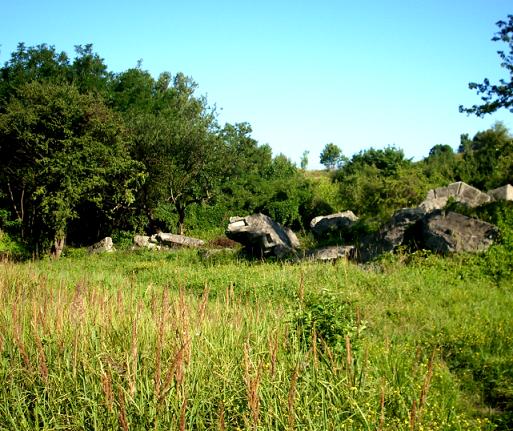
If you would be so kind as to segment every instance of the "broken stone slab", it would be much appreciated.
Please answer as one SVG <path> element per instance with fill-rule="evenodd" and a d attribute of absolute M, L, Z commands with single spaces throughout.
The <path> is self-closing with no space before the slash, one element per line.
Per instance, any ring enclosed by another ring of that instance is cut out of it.
<path fill-rule="evenodd" d="M 199 239 L 186 236 L 168 233 L 161 233 L 156 233 L 156 238 L 159 243 L 165 246 L 172 247 L 200 247 L 204 245 L 204 241 Z"/>
<path fill-rule="evenodd" d="M 135 235 L 133 240 L 134 244 L 134 245 L 133 249 L 142 248 L 144 248 L 152 250 L 160 250 L 161 247 L 155 239 L 155 242 L 151 241 L 150 242 L 151 238 L 150 236 L 142 235 Z"/>
<path fill-rule="evenodd" d="M 509 184 L 507 184 L 503 186 L 489 191 L 486 193 L 495 201 L 513 201 L 513 186 Z"/>
<path fill-rule="evenodd" d="M 497 227 L 489 223 L 452 212 L 445 214 L 441 212 L 428 215 L 423 223 L 422 238 L 422 247 L 438 253 L 465 252 L 479 252 L 486 251 L 493 243 L 497 237 L 499 232 Z"/>
<path fill-rule="evenodd" d="M 310 250 L 306 253 L 306 257 L 312 260 L 319 261 L 334 261 L 342 258 L 347 259 L 351 259 L 355 257 L 356 249 L 353 245 L 346 246 L 331 246 Z"/>
<path fill-rule="evenodd" d="M 293 253 L 300 245 L 299 241 L 292 230 L 279 224 L 266 215 L 259 213 L 243 217 L 231 217 L 226 232 L 227 237 L 243 245 L 247 252 L 256 257 L 274 256 L 281 258 Z"/>
<path fill-rule="evenodd" d="M 458 202 L 465 204 L 469 207 L 474 208 L 489 202 L 492 200 L 489 194 L 485 193 L 474 187 L 460 181 L 460 182 L 451 183 L 447 186 L 434 189 L 428 191 L 426 199 L 418 206 L 427 212 L 435 211 L 444 208 L 449 200 L 451 198 Z"/>
<path fill-rule="evenodd" d="M 363 261 L 367 261 L 374 258 L 383 253 L 392 251 L 400 246 L 409 244 L 417 231 L 419 231 L 419 225 L 427 213 L 421 208 L 403 208 L 395 213 L 388 222 L 384 224 L 376 234 L 372 234 L 365 237 L 360 245 L 358 252 L 358 258 Z"/>
<path fill-rule="evenodd" d="M 106 237 L 89 247 L 88 250 L 90 253 L 94 253 L 113 252 L 115 251 L 115 247 L 114 247 L 112 238 L 110 237 Z"/>
<path fill-rule="evenodd" d="M 358 217 L 350 210 L 346 211 L 324 216 L 318 216 L 311 220 L 310 227 L 315 237 L 320 238 L 327 237 L 334 234 L 347 232 L 358 219 Z"/>

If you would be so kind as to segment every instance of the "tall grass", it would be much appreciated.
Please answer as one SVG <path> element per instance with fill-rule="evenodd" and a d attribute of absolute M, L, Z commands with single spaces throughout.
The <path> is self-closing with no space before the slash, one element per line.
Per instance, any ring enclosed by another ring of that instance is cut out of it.
<path fill-rule="evenodd" d="M 370 267 L 308 263 L 288 264 L 238 261 L 236 256 L 226 255 L 205 259 L 192 250 L 170 253 L 144 253 L 68 258 L 62 260 L 0 265 L 0 429 L 19 430 L 50 429 L 193 429 L 304 430 L 493 429 L 511 425 L 513 336 L 513 290 L 476 271 L 474 260 L 427 257 L 407 264 L 396 258 Z"/>

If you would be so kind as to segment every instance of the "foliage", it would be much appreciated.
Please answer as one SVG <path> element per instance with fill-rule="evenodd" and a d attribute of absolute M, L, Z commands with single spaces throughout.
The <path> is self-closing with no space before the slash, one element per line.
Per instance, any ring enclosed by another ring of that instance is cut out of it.
<path fill-rule="evenodd" d="M 430 185 L 420 166 L 413 163 L 404 157 L 404 152 L 393 147 L 388 147 L 384 149 L 369 149 L 356 154 L 342 167 L 335 173 L 334 180 L 339 186 L 343 207 L 352 211 L 356 214 L 384 219 L 400 208 L 413 206 L 422 201 Z"/>
<path fill-rule="evenodd" d="M 324 165 L 328 170 L 333 169 L 337 166 L 345 162 L 345 157 L 343 156 L 342 151 L 338 146 L 332 143 L 327 143 L 323 149 L 320 155 L 320 163 Z"/>
<path fill-rule="evenodd" d="M 488 190 L 494 188 L 513 182 L 513 138 L 507 128 L 501 123 L 496 123 L 492 128 L 478 133 L 471 139 L 466 135 L 462 135 L 459 153 L 462 154 L 462 159 L 457 168 L 459 177 L 464 181 L 484 190 Z"/>
<path fill-rule="evenodd" d="M 134 191 L 143 179 L 139 164 L 127 159 L 121 139 L 123 134 L 121 126 L 112 112 L 96 97 L 81 95 L 74 86 L 63 84 L 41 83 L 34 81 L 19 86 L 13 97 L 0 115 L 0 158 L 2 162 L 1 186 L 5 195 L 9 195 L 11 205 L 21 225 L 22 238 L 28 239 L 43 251 L 51 245 L 65 239 L 68 221 L 78 216 L 77 209 L 79 204 L 86 200 L 92 202 L 114 216 L 117 209 L 134 202 Z"/>
<path fill-rule="evenodd" d="M 326 346 L 336 354 L 340 354 L 346 351 L 346 336 L 352 340 L 353 346 L 363 328 L 361 322 L 357 322 L 355 317 L 356 309 L 354 304 L 342 298 L 340 294 L 336 294 L 327 290 L 316 293 L 309 293 L 304 299 L 298 298 L 298 308 L 291 314 L 290 321 L 292 333 L 299 338 L 300 344 L 304 346 L 305 350 L 311 349 L 314 343 L 319 343 L 319 347 Z"/>
<path fill-rule="evenodd" d="M 475 82 L 469 83 L 470 90 L 477 90 L 477 94 L 481 95 L 482 105 L 474 105 L 470 108 L 460 107 L 460 112 L 464 112 L 468 114 L 474 114 L 482 118 L 486 114 L 492 113 L 502 108 L 508 109 L 513 113 L 513 15 L 508 15 L 507 21 L 499 20 L 496 24 L 499 30 L 492 39 L 492 41 L 500 41 L 506 43 L 509 53 L 502 50 L 497 51 L 501 61 L 501 67 L 504 68 L 509 75 L 509 81 L 505 79 L 500 79 L 498 84 L 492 84 L 486 77 L 481 84 Z"/>

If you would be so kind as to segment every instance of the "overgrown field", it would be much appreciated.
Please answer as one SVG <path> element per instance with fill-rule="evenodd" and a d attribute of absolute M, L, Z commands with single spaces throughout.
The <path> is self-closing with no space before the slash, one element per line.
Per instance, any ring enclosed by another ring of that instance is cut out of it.
<path fill-rule="evenodd" d="M 506 278 L 499 279 L 483 269 L 483 257 L 440 258 L 433 256 L 394 257 L 365 267 L 341 261 L 335 264 L 306 263 L 249 262 L 228 251 L 207 256 L 192 250 L 165 253 L 128 253 L 67 257 L 60 260 L 0 265 L 0 430 L 164 429 L 359 430 L 430 430 L 509 429 L 513 426 L 513 288 Z"/>

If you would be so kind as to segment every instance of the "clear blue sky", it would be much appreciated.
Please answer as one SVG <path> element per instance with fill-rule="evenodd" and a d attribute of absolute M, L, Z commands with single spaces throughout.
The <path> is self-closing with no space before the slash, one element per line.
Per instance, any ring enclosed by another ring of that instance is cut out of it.
<path fill-rule="evenodd" d="M 321 0 L 317 1 L 289 0 L 144 1 L 94 0 L 83 2 L 69 0 L 2 0 L 0 35 L 0 62 L 6 62 L 19 41 L 31 45 L 48 43 L 73 55 L 73 45 L 91 43 L 113 72 L 121 72 L 143 60 L 142 66 L 156 76 L 162 71 L 183 72 L 199 83 L 199 93 L 207 95 L 209 103 L 218 106 L 221 122 L 250 122 L 254 131 L 253 136 L 261 143 L 269 143 L 276 154 L 282 152 L 297 163 L 304 150 L 310 151 L 310 168 L 319 167 L 319 154 L 326 143 L 334 142 L 349 156 L 362 149 L 392 145 L 402 148 L 408 157 L 421 158 L 436 144 L 448 144 L 457 149 L 461 132 L 472 135 L 500 120 L 513 130 L 513 114 L 506 111 L 481 119 L 459 114 L 459 104 L 470 105 L 479 101 L 478 96 L 467 88 L 467 82 L 504 77 L 496 51 L 502 47 L 490 40 L 497 29 L 495 22 L 513 12 L 512 0 Z"/>

